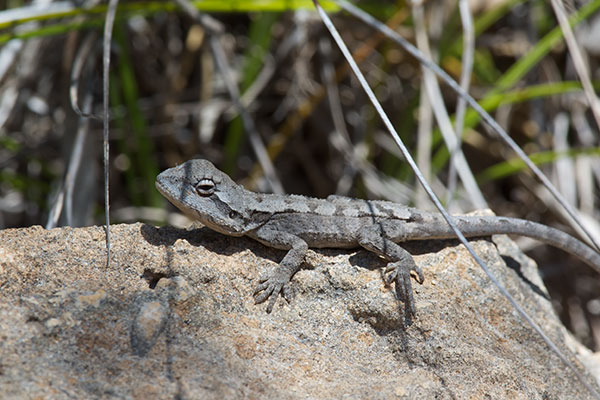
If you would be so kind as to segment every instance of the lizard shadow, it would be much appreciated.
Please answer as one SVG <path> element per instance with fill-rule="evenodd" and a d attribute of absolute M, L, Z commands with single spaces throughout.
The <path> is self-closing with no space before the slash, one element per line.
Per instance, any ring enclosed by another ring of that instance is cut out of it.
<path fill-rule="evenodd" d="M 535 283 L 525 276 L 523 272 L 523 265 L 513 258 L 507 255 L 501 255 L 501 256 L 507 267 L 513 270 L 517 275 L 533 292 L 542 297 L 545 301 L 550 301 L 551 299 L 547 293 Z"/>
<path fill-rule="evenodd" d="M 142 235 L 147 242 L 155 246 L 164 246 L 172 251 L 173 244 L 178 240 L 182 239 L 187 241 L 191 245 L 195 247 L 202 247 L 212 252 L 219 254 L 228 256 L 241 252 L 248 249 L 258 257 L 270 260 L 276 263 L 280 262 L 285 252 L 281 250 L 271 249 L 255 241 L 245 237 L 239 237 L 233 238 L 214 231 L 206 227 L 201 227 L 189 229 L 176 228 L 171 226 L 156 227 L 151 225 L 143 224 L 140 230 Z"/>

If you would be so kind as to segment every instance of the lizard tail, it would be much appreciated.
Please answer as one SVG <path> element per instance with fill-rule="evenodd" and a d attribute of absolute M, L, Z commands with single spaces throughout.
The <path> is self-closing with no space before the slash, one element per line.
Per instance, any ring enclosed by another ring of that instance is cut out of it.
<path fill-rule="evenodd" d="M 600 274 L 600 254 L 589 246 L 572 236 L 559 230 L 539 223 L 515 218 L 490 216 L 453 216 L 455 223 L 465 237 L 480 237 L 501 234 L 513 234 L 528 237 L 559 248 L 579 258 Z M 431 233 L 427 238 L 436 239 L 443 239 L 456 238 L 456 235 L 444 219 L 439 215 L 440 221 L 432 225 L 436 227 L 431 229 Z M 421 227 L 415 229 L 429 231 L 422 224 L 415 223 Z"/>

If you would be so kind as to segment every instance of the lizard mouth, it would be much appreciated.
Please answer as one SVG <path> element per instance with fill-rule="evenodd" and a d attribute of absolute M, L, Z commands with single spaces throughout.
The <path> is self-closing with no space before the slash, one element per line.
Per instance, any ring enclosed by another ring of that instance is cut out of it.
<path fill-rule="evenodd" d="M 178 198 L 183 197 L 183 193 L 180 193 L 180 195 L 175 194 L 172 190 L 168 189 L 171 187 L 177 187 L 177 180 L 173 177 L 165 174 L 169 171 L 165 171 L 157 176 L 155 182 L 155 186 L 160 193 L 173 204 L 180 208 L 178 204 L 175 204 L 181 202 Z"/>
<path fill-rule="evenodd" d="M 180 190 L 176 194 L 173 188 L 180 187 L 181 180 L 175 176 L 168 174 L 169 170 L 167 170 L 158 175 L 155 182 L 155 186 L 160 193 L 171 203 L 190 218 L 195 219 L 202 219 L 189 210 L 194 210 L 193 204 L 186 200 L 189 195 L 188 190 L 184 189 Z"/>

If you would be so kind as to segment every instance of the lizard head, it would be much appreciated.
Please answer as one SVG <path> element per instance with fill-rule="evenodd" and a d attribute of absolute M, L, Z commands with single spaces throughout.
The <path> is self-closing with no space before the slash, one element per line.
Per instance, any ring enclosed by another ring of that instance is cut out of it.
<path fill-rule="evenodd" d="M 248 210 L 244 203 L 245 199 L 245 190 L 242 186 L 238 185 L 226 174 L 219 170 L 210 162 L 206 160 L 197 159 L 188 161 L 178 166 L 165 170 L 157 176 L 155 184 L 160 193 L 190 218 L 197 220 L 212 229 L 231 236 L 242 236 L 248 229 L 248 222 L 250 218 L 247 214 Z"/>

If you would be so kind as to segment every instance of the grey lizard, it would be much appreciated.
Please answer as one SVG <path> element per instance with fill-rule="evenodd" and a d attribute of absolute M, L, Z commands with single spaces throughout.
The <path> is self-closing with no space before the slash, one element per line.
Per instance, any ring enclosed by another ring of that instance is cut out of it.
<path fill-rule="evenodd" d="M 394 282 L 409 316 L 416 314 L 411 284 L 411 272 L 420 284 L 424 279 L 423 272 L 415 263 L 411 255 L 398 244 L 405 241 L 456 238 L 455 234 L 440 214 L 427 212 L 386 201 L 375 201 L 336 196 L 320 199 L 296 195 L 282 195 L 254 193 L 237 184 L 207 160 L 195 159 L 164 171 L 156 177 L 156 186 L 160 193 L 189 217 L 220 233 L 232 236 L 247 236 L 271 247 L 287 251 L 278 268 L 259 283 L 254 292 L 256 304 L 270 299 L 266 311 L 271 312 L 279 293 L 289 300 L 289 283 L 303 262 L 308 248 L 351 248 L 362 247 L 388 260 L 385 278 L 387 284 Z M 466 237 L 483 237 L 498 234 L 515 234 L 532 238 L 554 246 L 576 256 L 600 273 L 600 254 L 579 240 L 559 230 L 527 220 L 498 216 L 454 216 L 455 223 Z"/>

